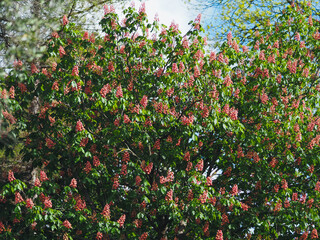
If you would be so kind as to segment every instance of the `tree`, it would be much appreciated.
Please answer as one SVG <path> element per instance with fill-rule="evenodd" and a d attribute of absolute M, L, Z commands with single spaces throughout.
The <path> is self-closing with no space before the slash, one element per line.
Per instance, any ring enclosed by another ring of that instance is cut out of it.
<path fill-rule="evenodd" d="M 93 23 L 92 19 L 90 19 L 90 15 L 99 14 L 99 10 L 102 16 L 104 4 L 112 2 L 112 0 L 84 0 L 80 1 L 72 0 L 65 1 L 59 0 L 19 0 L 15 1 L 7 0 L 2 0 L 0 4 L 0 75 L 4 76 L 12 69 L 14 64 L 23 67 L 28 66 L 32 63 L 39 67 L 45 67 L 43 62 L 40 61 L 42 55 L 47 46 L 48 41 L 51 36 L 57 29 L 62 16 L 65 15 L 72 21 L 76 22 L 79 29 L 85 30 L 98 31 L 98 24 Z M 12 148 L 17 147 L 17 140 L 12 132 L 8 129 L 6 124 L 0 124 L 0 149 L 12 152 Z M 0 108 L 11 108 L 7 103 L 0 102 Z M 34 106 L 34 110 L 38 110 L 37 97 L 32 105 Z M 125 1 L 117 0 L 118 4 Z M 25 65 L 19 65 L 24 61 Z M 3 118 L 0 121 L 3 122 Z"/>
<path fill-rule="evenodd" d="M 227 0 L 213 0 L 209 1 L 201 0 L 191 1 L 192 5 L 204 10 L 208 13 L 208 29 L 210 29 L 210 35 L 218 42 L 224 39 L 227 33 L 230 31 L 238 37 L 243 44 L 249 35 L 253 34 L 263 23 L 267 18 L 271 21 L 278 19 L 281 14 L 281 10 L 288 4 L 293 4 L 297 1 L 288 0 L 235 0 L 231 1 Z M 320 9 L 319 1 L 311 1 L 312 5 L 313 14 L 319 18 Z M 210 18 L 214 18 L 211 22 Z M 306 2 L 304 1 L 298 1 L 299 2 Z"/>
<path fill-rule="evenodd" d="M 104 4 L 112 2 L 111 0 L 80 0 L 69 0 L 65 1 L 59 0 L 18 0 L 14 1 L 8 0 L 4 0 L 0 2 L 0 40 L 1 58 L 4 63 L 0 66 L 3 75 L 3 70 L 9 71 L 12 67 L 12 63 L 16 60 L 28 61 L 29 63 L 38 61 L 46 47 L 47 40 L 51 37 L 52 32 L 56 31 L 59 25 L 59 21 L 64 14 L 71 20 L 75 22 L 85 30 L 97 30 L 96 26 L 90 19 L 90 15 L 98 14 L 102 9 Z M 117 2 L 123 2 L 120 0 Z"/>
<path fill-rule="evenodd" d="M 18 173 L 9 170 L 7 182 L 1 185 L 0 238 L 5 239 L 31 239 L 58 238 L 69 239 L 237 239 L 295 239 L 318 239 L 320 186 L 319 153 L 319 49 L 320 45 L 319 22 L 313 20 L 309 6 L 303 4 L 286 7 L 276 24 L 265 23 L 241 51 L 237 41 L 230 33 L 218 52 L 205 53 L 204 47 L 206 40 L 198 34 L 202 29 L 199 16 L 187 34 L 183 37 L 173 22 L 170 27 L 161 26 L 157 21 L 148 24 L 143 4 L 138 13 L 131 7 L 125 10 L 125 18 L 121 22 L 113 9 L 107 8 L 101 23 L 105 36 L 102 40 L 87 33 L 81 34 L 64 18 L 63 32 L 51 39 L 46 56 L 50 68 L 38 69 L 33 65 L 30 73 L 23 71 L 12 71 L 3 82 L 2 97 L 8 96 L 3 88 L 10 89 L 11 101 L 19 103 L 19 108 L 11 113 L 3 111 L 3 115 L 15 126 L 14 130 L 29 133 L 25 138 L 24 158 L 40 168 L 40 174 L 29 182 L 20 181 Z M 35 95 L 40 97 L 41 107 L 39 113 L 29 114 L 28 109 Z M 34 84 L 38 79 L 41 85 L 35 89 Z"/>

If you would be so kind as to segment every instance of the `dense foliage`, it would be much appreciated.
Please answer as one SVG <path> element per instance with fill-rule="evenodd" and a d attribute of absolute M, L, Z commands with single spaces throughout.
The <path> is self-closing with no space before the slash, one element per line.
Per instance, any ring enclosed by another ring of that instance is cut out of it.
<path fill-rule="evenodd" d="M 25 132 L 24 161 L 31 161 L 39 172 L 30 182 L 22 182 L 17 172 L 9 171 L 7 183 L 0 185 L 0 239 L 225 239 L 295 239 L 318 239 L 320 186 L 319 154 L 320 128 L 319 108 L 319 66 L 320 44 L 319 22 L 313 20 L 309 7 L 305 5 L 288 6 L 273 26 L 268 21 L 248 41 L 248 46 L 240 46 L 230 33 L 219 51 L 207 54 L 205 50 L 206 40 L 201 35 L 200 15 L 191 25 L 191 30 L 183 37 L 174 23 L 169 27 L 162 26 L 156 21 L 148 24 L 143 4 L 138 12 L 132 7 L 125 10 L 122 21 L 112 8 L 105 7 L 106 13 L 100 23 L 105 34 L 103 40 L 88 33 L 78 33 L 65 17 L 63 21 L 63 32 L 53 34 L 46 57 L 48 67 L 39 69 L 33 64 L 30 73 L 19 70 L 19 63 L 3 82 L 2 98 L 16 104 L 12 111 L 1 111 L 16 132 Z M 39 111 L 33 111 L 31 103 L 36 99 L 41 106 Z"/>

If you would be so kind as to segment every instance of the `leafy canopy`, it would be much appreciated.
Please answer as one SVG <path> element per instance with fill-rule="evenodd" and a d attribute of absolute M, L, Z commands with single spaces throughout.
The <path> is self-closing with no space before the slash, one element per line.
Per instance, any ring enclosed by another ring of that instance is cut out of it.
<path fill-rule="evenodd" d="M 100 23 L 105 34 L 103 39 L 75 30 L 75 26 L 64 17 L 62 32 L 51 39 L 45 59 L 50 67 L 39 69 L 35 65 L 31 65 L 31 73 L 19 70 L 12 71 L 3 81 L 2 98 L 17 105 L 14 111 L 1 111 L 14 130 L 29 133 L 24 139 L 24 159 L 40 169 L 40 174 L 30 182 L 21 181 L 17 172 L 9 171 L 7 182 L 1 183 L 0 202 L 0 239 L 51 239 L 55 238 L 72 239 L 235 239 L 270 239 L 317 238 L 320 225 L 318 204 L 320 196 L 319 165 L 319 53 L 320 41 L 319 22 L 313 20 L 310 9 L 306 4 L 285 7 L 275 24 L 265 23 L 248 42 L 248 46 L 240 46 L 237 40 L 229 33 L 219 52 L 206 53 L 204 47 L 206 40 L 198 34 L 202 29 L 199 16 L 193 23 L 187 35 L 182 37 L 175 23 L 168 27 L 147 20 L 143 4 L 138 13 L 132 6 L 124 11 L 125 19 L 121 21 L 113 8 L 106 7 L 106 14 Z M 38 96 L 41 107 L 39 112 L 30 112 L 30 103 Z"/>

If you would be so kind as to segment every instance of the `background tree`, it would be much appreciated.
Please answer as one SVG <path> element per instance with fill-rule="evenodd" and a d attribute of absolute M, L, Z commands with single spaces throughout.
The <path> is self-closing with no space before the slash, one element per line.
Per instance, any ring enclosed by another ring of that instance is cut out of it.
<path fill-rule="evenodd" d="M 262 25 L 264 21 L 268 19 L 272 22 L 277 19 L 281 14 L 282 9 L 288 4 L 291 4 L 295 2 L 306 2 L 308 1 L 276 0 L 231 0 L 212 0 L 208 1 L 204 0 L 197 0 L 193 1 L 188 1 L 190 5 L 204 11 L 210 36 L 215 40 L 215 44 L 219 44 L 219 41 L 225 38 L 226 34 L 230 31 L 240 39 L 240 42 L 244 43 L 249 35 L 254 33 Z M 310 1 L 312 5 L 313 18 L 320 18 L 320 6 L 319 1 Z"/>
<path fill-rule="evenodd" d="M 230 33 L 218 52 L 205 53 L 204 47 L 206 40 L 198 34 L 201 29 L 199 16 L 187 34 L 182 36 L 174 23 L 168 28 L 147 21 L 143 5 L 138 13 L 132 8 L 127 9 L 122 21 L 112 8 L 106 8 L 106 14 L 100 23 L 106 37 L 100 39 L 91 34 L 79 32 L 65 19 L 62 33 L 51 39 L 45 59 L 51 67 L 39 69 L 32 65 L 31 72 L 14 70 L 3 80 L 2 97 L 20 104 L 13 114 L 2 112 L 6 119 L 15 126 L 15 131 L 25 131 L 28 135 L 24 137 L 24 158 L 42 169 L 32 182 L 22 182 L 18 173 L 9 170 L 6 183 L 1 184 L 0 203 L 0 239 L 52 239 L 57 237 L 80 239 L 243 239 L 247 238 L 260 239 L 317 239 L 319 226 L 320 173 L 319 164 L 320 125 L 319 98 L 320 81 L 319 74 L 320 40 L 319 23 L 312 18 L 311 11 L 306 4 L 285 7 L 275 24 L 266 23 L 248 41 L 248 46 L 241 46 Z M 27 110 L 35 95 L 42 99 L 40 111 L 32 114 Z M 40 79 L 39 86 L 35 88 L 35 82 Z"/>
<path fill-rule="evenodd" d="M 77 23 L 78 28 L 84 31 L 87 30 L 98 32 L 99 25 L 91 20 L 94 15 L 103 15 L 103 8 L 104 4 L 112 2 L 111 0 L 69 0 L 65 1 L 59 0 L 2 0 L 0 4 L 0 76 L 4 76 L 12 69 L 14 64 L 18 67 L 30 69 L 32 63 L 39 67 L 45 63 L 40 61 L 44 50 L 47 48 L 48 41 L 52 33 L 57 30 L 61 22 L 62 16 L 66 15 L 68 19 Z M 0 149 L 7 152 L 3 157 L 2 166 L 11 165 L 11 159 L 8 153 L 13 151 L 13 148 L 16 147 L 14 160 L 19 157 L 18 150 L 21 146 L 15 146 L 18 142 L 11 130 L 6 123 L 5 119 L 0 118 Z M 39 100 L 36 96 L 30 106 L 35 113 L 39 107 Z M 0 101 L 0 108 L 8 110 L 16 107 L 10 106 L 8 101 L 4 102 Z M 119 0 L 118 3 L 122 3 L 125 1 Z"/>
<path fill-rule="evenodd" d="M 4 70 L 8 70 L 12 68 L 12 63 L 17 59 L 21 60 L 25 63 L 30 63 L 39 59 L 46 48 L 46 44 L 53 31 L 57 30 L 62 16 L 66 15 L 71 21 L 75 22 L 85 30 L 98 30 L 98 25 L 92 21 L 92 17 L 97 14 L 103 16 L 103 8 L 104 4 L 113 2 L 110 0 L 69 0 L 65 1 L 59 0 L 18 0 L 14 1 L 8 0 L 4 0 L 0 2 L 0 52 L 1 56 L 0 74 L 4 74 Z M 119 0 L 118 3 L 124 2 L 123 0 Z"/>

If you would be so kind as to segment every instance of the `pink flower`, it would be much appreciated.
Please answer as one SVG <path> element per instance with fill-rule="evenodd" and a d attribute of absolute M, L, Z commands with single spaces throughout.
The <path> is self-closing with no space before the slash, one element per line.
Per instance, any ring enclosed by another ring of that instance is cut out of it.
<path fill-rule="evenodd" d="M 318 234 L 317 229 L 313 229 L 311 233 L 311 239 L 318 239 Z"/>
<path fill-rule="evenodd" d="M 89 34 L 86 30 L 83 35 L 82 41 L 83 40 L 88 40 L 89 38 Z"/>
<path fill-rule="evenodd" d="M 119 85 L 116 90 L 116 97 L 118 98 L 122 98 L 123 96 L 122 88 L 121 85 Z"/>
<path fill-rule="evenodd" d="M 157 139 L 153 147 L 153 149 L 160 150 L 160 139 Z"/>
<path fill-rule="evenodd" d="M 32 209 L 34 207 L 34 203 L 33 203 L 32 199 L 28 198 L 27 200 L 26 198 L 26 207 L 30 209 Z"/>
<path fill-rule="evenodd" d="M 307 78 L 309 74 L 309 68 L 304 68 L 303 71 L 302 76 Z"/>
<path fill-rule="evenodd" d="M 214 239 L 219 240 L 223 240 L 223 234 L 222 230 L 218 230 L 216 236 L 216 238 Z"/>
<path fill-rule="evenodd" d="M 21 60 L 14 60 L 14 63 L 13 64 L 15 69 L 17 69 L 21 68 L 23 64 Z"/>
<path fill-rule="evenodd" d="M 72 76 L 79 76 L 79 67 L 78 66 L 74 66 L 72 70 Z"/>
<path fill-rule="evenodd" d="M 52 90 L 57 91 L 59 90 L 59 85 L 57 81 L 55 81 L 52 86 Z"/>
<path fill-rule="evenodd" d="M 92 166 L 90 162 L 88 161 L 87 160 L 84 170 L 86 173 L 86 174 L 90 173 L 91 169 L 92 171 Z"/>
<path fill-rule="evenodd" d="M 232 196 L 238 195 L 238 188 L 237 184 L 235 184 L 232 189 L 231 191 L 231 195 L 234 195 Z"/>
<path fill-rule="evenodd" d="M 141 182 L 141 177 L 140 176 L 136 176 L 135 181 L 137 186 L 139 186 Z"/>
<path fill-rule="evenodd" d="M 60 45 L 59 50 L 60 57 L 64 57 L 62 56 L 66 55 L 66 53 L 63 47 L 61 46 Z"/>
<path fill-rule="evenodd" d="M 101 232 L 97 232 L 96 239 L 98 240 L 102 240 L 103 238 L 103 234 Z"/>
<path fill-rule="evenodd" d="M 127 174 L 127 165 L 126 164 L 122 164 L 121 169 L 121 170 L 120 174 L 124 176 L 128 175 Z"/>
<path fill-rule="evenodd" d="M 24 200 L 19 192 L 16 192 L 15 195 L 15 204 L 17 204 L 23 202 Z"/>
<path fill-rule="evenodd" d="M 204 162 L 202 158 L 196 165 L 195 168 L 197 171 L 202 171 L 203 169 Z"/>
<path fill-rule="evenodd" d="M 148 99 L 146 95 L 144 95 L 141 100 L 140 103 L 145 109 L 148 103 Z"/>
<path fill-rule="evenodd" d="M 148 236 L 148 234 L 149 233 L 145 232 L 139 237 L 139 240 L 146 240 Z"/>
<path fill-rule="evenodd" d="M 232 38 L 233 38 L 231 31 L 229 31 L 227 35 L 227 39 L 228 43 L 230 43 L 232 42 Z M 228 44 L 230 45 L 232 44 Z"/>
<path fill-rule="evenodd" d="M 51 198 L 46 197 L 45 198 L 44 202 L 43 202 L 45 210 L 47 208 L 52 208 L 52 203 L 50 199 Z"/>
<path fill-rule="evenodd" d="M 204 193 L 199 196 L 199 199 L 202 204 L 206 203 L 208 196 L 208 191 L 204 191 Z"/>
<path fill-rule="evenodd" d="M 313 26 L 313 22 L 312 15 L 310 15 L 308 19 L 308 24 L 311 26 Z"/>
<path fill-rule="evenodd" d="M 14 174 L 10 169 L 8 173 L 8 178 L 9 182 L 11 182 L 17 179 L 14 177 Z"/>
<path fill-rule="evenodd" d="M 46 144 L 49 149 L 53 148 L 55 145 L 55 144 L 50 138 L 46 138 Z"/>
<path fill-rule="evenodd" d="M 249 48 L 246 46 L 242 46 L 242 51 L 245 53 L 249 51 Z"/>
<path fill-rule="evenodd" d="M 174 73 L 178 73 L 179 72 L 178 67 L 176 63 L 173 63 L 172 66 L 172 72 Z"/>
<path fill-rule="evenodd" d="M 98 167 L 100 164 L 99 158 L 96 156 L 94 156 L 93 159 L 93 165 L 96 167 Z"/>
<path fill-rule="evenodd" d="M 127 116 L 129 115 L 124 114 L 124 123 L 128 124 L 132 122 L 131 121 L 129 117 Z"/>
<path fill-rule="evenodd" d="M 168 201 L 172 201 L 173 199 L 173 191 L 171 188 L 167 193 L 165 197 L 165 200 Z"/>
<path fill-rule="evenodd" d="M 284 179 L 282 179 L 281 184 L 282 182 L 282 187 L 285 191 L 288 187 L 288 184 L 286 180 Z"/>
<path fill-rule="evenodd" d="M 44 171 L 40 171 L 40 181 L 43 182 L 49 180 L 45 172 Z"/>
<path fill-rule="evenodd" d="M 187 38 L 185 38 L 187 37 L 183 38 L 182 44 L 183 48 L 188 49 L 189 47 L 189 42 Z"/>
<path fill-rule="evenodd" d="M 261 50 L 263 51 L 260 51 L 259 58 L 259 60 L 265 60 L 265 53 L 264 55 L 265 50 Z"/>
<path fill-rule="evenodd" d="M 56 32 L 52 32 L 51 36 L 54 38 L 59 38 L 59 34 Z"/>
<path fill-rule="evenodd" d="M 263 92 L 260 97 L 261 102 L 264 104 L 266 104 L 267 103 L 269 99 L 267 94 Z"/>
<path fill-rule="evenodd" d="M 90 40 L 89 41 L 93 43 L 95 43 L 95 37 L 93 32 L 90 36 Z"/>
<path fill-rule="evenodd" d="M 113 184 L 112 189 L 116 190 L 119 186 L 119 176 L 117 173 L 113 179 Z"/>
<path fill-rule="evenodd" d="M 52 64 L 52 71 L 56 71 L 57 64 L 58 63 L 54 62 Z"/>
<path fill-rule="evenodd" d="M 109 219 L 110 217 L 110 205 L 108 204 L 106 204 L 101 214 L 102 215 L 106 218 Z"/>
<path fill-rule="evenodd" d="M 31 64 L 31 73 L 39 73 L 39 71 L 36 66 L 35 64 Z"/>
<path fill-rule="evenodd" d="M 11 86 L 11 87 L 9 91 L 9 97 L 13 99 L 14 99 L 15 95 L 15 90 L 14 86 Z"/>
<path fill-rule="evenodd" d="M 233 85 L 233 83 L 229 75 L 227 75 L 224 79 L 224 80 L 223 84 L 227 87 L 229 87 L 232 83 Z"/>
<path fill-rule="evenodd" d="M 107 94 L 111 92 L 111 86 L 109 84 L 105 84 L 107 85 L 104 85 L 102 89 L 101 88 L 100 93 L 101 97 L 105 98 Z"/>
<path fill-rule="evenodd" d="M 79 120 L 78 119 L 76 126 L 76 132 L 80 132 L 85 130 L 85 129 L 81 121 Z"/>
<path fill-rule="evenodd" d="M 40 178 L 36 178 L 34 184 L 34 186 L 39 187 L 41 186 L 41 183 L 39 179 Z"/>
<path fill-rule="evenodd" d="M 64 15 L 63 18 L 63 24 L 64 26 L 68 24 L 69 22 L 69 21 L 66 15 Z"/>
<path fill-rule="evenodd" d="M 77 186 L 77 181 L 74 177 L 71 181 L 70 185 L 69 186 L 73 188 L 76 188 Z"/>
<path fill-rule="evenodd" d="M 191 170 L 193 165 L 191 161 L 188 161 L 186 169 L 187 172 Z"/>
<path fill-rule="evenodd" d="M 66 219 L 63 223 L 63 227 L 64 226 L 69 229 L 72 229 L 72 227 L 71 223 L 67 220 Z"/>
<path fill-rule="evenodd" d="M 117 222 L 119 223 L 121 229 L 122 226 L 123 227 L 126 217 L 126 216 L 124 213 L 119 219 Z"/>
<path fill-rule="evenodd" d="M 114 72 L 115 70 L 114 66 L 112 61 L 110 61 L 108 65 L 108 71 L 110 72 Z"/>
<path fill-rule="evenodd" d="M 248 211 L 249 206 L 246 204 L 241 202 L 241 207 L 244 211 Z"/>
<path fill-rule="evenodd" d="M 200 71 L 197 65 L 195 66 L 194 67 L 194 77 L 196 78 L 200 76 Z"/>
<path fill-rule="evenodd" d="M 142 3 L 139 9 L 139 14 L 146 13 L 145 4 L 146 3 Z"/>
<path fill-rule="evenodd" d="M 11 114 L 6 111 L 2 110 L 2 113 L 5 118 L 10 121 L 11 125 L 12 124 L 16 123 L 16 119 L 14 118 L 12 114 Z"/>

